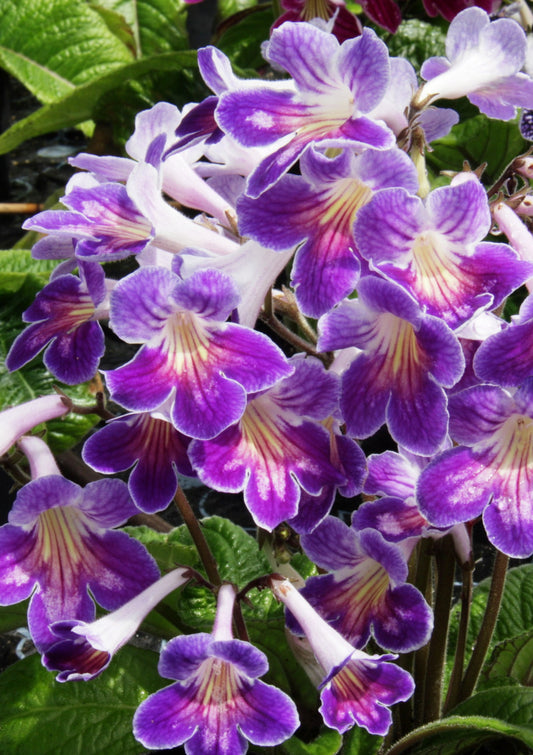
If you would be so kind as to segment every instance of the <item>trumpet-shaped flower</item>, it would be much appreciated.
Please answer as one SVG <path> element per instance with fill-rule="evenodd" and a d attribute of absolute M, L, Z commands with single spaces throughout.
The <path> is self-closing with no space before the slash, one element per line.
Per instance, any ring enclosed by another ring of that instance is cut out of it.
<path fill-rule="evenodd" d="M 35 427 L 43 422 L 65 415 L 69 412 L 68 403 L 59 395 L 55 394 L 48 396 L 43 396 L 4 410 L 0 414 L 0 457 L 8 452 L 17 439 L 29 432 Z"/>
<path fill-rule="evenodd" d="M 171 404 L 170 412 L 173 425 L 184 435 L 204 439 L 213 437 L 240 419 L 245 409 L 247 393 L 264 389 L 293 371 L 281 352 L 266 336 L 225 320 L 238 305 L 239 297 L 236 287 L 229 277 L 215 270 L 198 271 L 184 282 L 171 271 L 155 267 L 144 267 L 119 282 L 112 293 L 110 324 L 119 337 L 129 343 L 143 343 L 142 348 L 128 364 L 106 373 L 106 377 L 113 399 L 131 411 L 151 412 L 170 398 Z"/>
<path fill-rule="evenodd" d="M 438 98 L 455 99 L 466 95 L 473 104 L 490 117 L 508 121 L 516 115 L 516 107 L 533 108 L 533 82 L 528 75 L 519 72 L 525 64 L 527 44 L 525 33 L 515 21 L 510 19 L 499 19 L 491 23 L 488 14 L 480 8 L 468 8 L 457 15 L 450 25 L 446 40 L 446 57 L 432 57 L 422 65 L 421 74 L 426 81 L 417 94 L 416 101 L 421 104 Z"/>
<path fill-rule="evenodd" d="M 203 633 L 176 637 L 167 644 L 161 655 L 159 671 L 162 676 L 177 681 L 143 700 L 134 717 L 134 735 L 146 748 L 163 749 L 185 745 L 186 755 L 242 755 L 248 750 L 248 741 L 255 745 L 272 746 L 279 744 L 291 736 L 299 725 L 298 716 L 294 704 L 283 692 L 258 680 L 268 669 L 267 659 L 261 651 L 244 641 L 233 639 L 232 628 L 232 616 L 235 597 L 235 587 L 225 584 L 219 590 L 216 615 L 212 634 Z"/>
<path fill-rule="evenodd" d="M 237 208 L 241 233 L 256 239 L 266 246 L 279 250 L 301 244 L 296 253 L 292 271 L 292 280 L 298 303 L 304 314 L 318 318 L 353 290 L 359 277 L 360 264 L 353 236 L 353 224 L 361 208 L 368 203 L 375 192 L 393 186 L 401 186 L 414 193 L 418 185 L 416 171 L 411 160 L 401 150 L 388 150 L 380 152 L 369 150 L 356 157 L 348 148 L 331 160 L 311 147 L 301 158 L 301 176 L 287 175 L 256 199 L 244 196 L 239 200 Z"/>
<path fill-rule="evenodd" d="M 391 714 L 387 706 L 409 698 L 414 690 L 413 680 L 406 671 L 389 662 L 395 655 L 370 655 L 356 649 L 322 618 L 289 581 L 271 578 L 271 588 L 274 594 L 295 617 L 305 634 L 325 676 L 320 686 L 321 712 L 326 725 L 343 733 L 356 724 L 365 728 L 372 734 L 386 735 L 391 723 Z"/>
<path fill-rule="evenodd" d="M 124 482 L 116 479 L 93 482 L 82 488 L 61 476 L 56 468 L 56 473 L 40 474 L 47 471 L 39 460 L 39 476 L 19 491 L 6 525 L 0 528 L 0 605 L 11 605 L 32 596 L 28 612 L 29 627 L 36 645 L 40 650 L 58 641 L 49 628 L 50 623 L 65 619 L 92 621 L 95 611 L 89 590 L 99 604 L 110 610 L 117 608 L 159 577 L 155 562 L 142 545 L 125 534 L 111 529 L 122 524 L 136 512 Z"/>
<path fill-rule="evenodd" d="M 426 308 L 427 313 L 441 318 L 452 328 L 456 328 L 472 317 L 481 309 L 495 308 L 533 273 L 533 266 L 518 259 L 516 253 L 507 245 L 482 242 L 490 229 L 491 221 L 486 192 L 474 174 L 462 174 L 450 186 L 438 188 L 429 194 L 425 202 L 401 189 L 390 189 L 376 194 L 358 215 L 354 231 L 358 249 L 374 269 L 403 287 Z"/>
<path fill-rule="evenodd" d="M 59 640 L 45 651 L 43 658 L 43 665 L 50 670 L 60 671 L 55 679 L 60 682 L 79 680 L 87 681 L 97 676 L 107 668 L 114 654 L 131 639 L 149 612 L 170 593 L 188 582 L 190 575 L 188 568 L 179 568 L 170 572 L 141 592 L 115 611 L 89 624 L 83 621 L 65 620 L 53 623 L 50 628 L 53 633 Z"/>
<path fill-rule="evenodd" d="M 397 545 L 386 542 L 379 532 L 369 529 L 358 532 L 338 519 L 329 516 L 312 533 L 302 536 L 301 541 L 306 554 L 321 568 L 330 570 L 329 574 L 309 578 L 301 592 L 319 614 L 355 647 L 363 648 L 369 640 L 371 629 L 378 644 L 385 649 L 400 652 L 408 652 L 422 646 L 428 641 L 433 625 L 431 612 L 421 593 L 414 587 L 406 582 L 408 570 L 405 558 Z"/>
<path fill-rule="evenodd" d="M 344 0 L 302 0 L 282 0 L 281 6 L 285 11 L 273 24 L 272 29 L 276 28 L 286 21 L 299 22 L 310 22 L 316 19 L 320 19 L 329 24 L 328 28 L 341 44 L 345 40 L 361 35 L 362 27 L 358 18 L 347 9 Z"/>
<path fill-rule="evenodd" d="M 459 445 L 438 455 L 421 474 L 417 488 L 417 497 L 422 512 L 435 526 L 446 527 L 473 519 L 482 514 L 488 537 L 495 547 L 512 557 L 521 558 L 529 557 L 533 552 L 533 503 L 531 473 L 533 466 L 533 382 L 530 378 L 512 394 L 499 386 L 484 384 L 470 388 L 450 397 L 450 434 Z"/>
<path fill-rule="evenodd" d="M 189 476 L 195 476 L 187 455 L 187 450 L 190 440 L 175 429 L 165 411 L 160 411 L 124 415 L 113 420 L 90 437 L 85 443 L 82 454 L 84 461 L 97 471 L 108 474 L 123 471 L 134 466 L 127 483 L 135 504 L 143 511 L 153 513 L 165 509 L 172 500 L 178 484 L 177 473 Z"/>
<path fill-rule="evenodd" d="M 295 89 L 289 85 L 282 90 L 265 82 L 258 82 L 256 87 L 223 92 L 216 110 L 216 118 L 220 127 L 244 146 L 273 145 L 283 139 L 283 144 L 261 162 L 248 181 L 247 193 L 255 198 L 272 185 L 294 164 L 311 142 L 320 144 L 335 142 L 336 146 L 368 146 L 383 150 L 394 146 L 394 135 L 384 124 L 373 120 L 365 115 L 379 103 L 387 89 L 390 72 L 386 46 L 371 30 L 365 29 L 362 36 L 348 40 L 340 45 L 334 36 L 310 24 L 286 22 L 272 33 L 266 54 L 270 63 L 287 71 L 293 78 Z"/>
<path fill-rule="evenodd" d="M 6 366 L 12 371 L 18 369 L 30 361 L 45 347 L 44 364 L 59 380 L 68 384 L 75 384 L 89 380 L 94 376 L 105 349 L 103 330 L 96 319 L 108 313 L 105 304 L 106 292 L 103 272 L 99 266 L 86 264 L 80 266 L 81 278 L 71 275 L 63 275 L 51 281 L 37 295 L 34 301 L 23 314 L 24 321 L 31 323 L 14 341 L 6 358 Z"/>
<path fill-rule="evenodd" d="M 192 442 L 189 453 L 192 464 L 202 481 L 216 489 L 225 492 L 237 492 L 244 490 L 245 503 L 257 524 L 270 531 L 280 523 L 295 516 L 298 512 L 301 488 L 312 495 L 318 495 L 326 485 L 345 485 L 346 477 L 331 460 L 329 432 L 319 423 L 337 410 L 338 382 L 335 375 L 326 372 L 317 360 L 294 359 L 294 374 L 269 389 L 249 397 L 248 403 L 240 421 L 212 440 Z"/>
<path fill-rule="evenodd" d="M 464 358 L 459 341 L 441 319 L 423 313 L 416 301 L 400 287 L 389 281 L 367 276 L 359 282 L 357 300 L 346 300 L 320 320 L 319 348 L 325 350 L 357 347 L 361 350 L 342 376 L 341 408 L 349 434 L 358 437 L 369 437 L 386 421 L 392 437 L 411 452 L 429 455 L 437 451 L 445 439 L 448 427 L 445 388 L 453 387 L 464 371 Z"/>

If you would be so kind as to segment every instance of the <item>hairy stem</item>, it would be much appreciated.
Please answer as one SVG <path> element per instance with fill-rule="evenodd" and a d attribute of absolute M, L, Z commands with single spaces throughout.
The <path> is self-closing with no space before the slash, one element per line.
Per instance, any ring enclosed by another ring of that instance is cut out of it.
<path fill-rule="evenodd" d="M 472 596 L 473 584 L 473 572 L 471 568 L 463 568 L 462 575 L 461 607 L 460 612 L 460 620 L 453 667 L 450 679 L 447 696 L 444 707 L 444 712 L 446 713 L 457 704 L 463 674 L 466 649 L 466 645 Z"/>
<path fill-rule="evenodd" d="M 430 643 L 426 670 L 427 676 L 424 699 L 423 724 L 441 717 L 441 704 L 443 675 L 446 653 L 450 610 L 453 593 L 453 587 L 455 572 L 455 554 L 452 537 L 447 536 L 435 543 L 435 552 L 437 571 L 437 581 L 434 611 L 434 629 Z"/>
<path fill-rule="evenodd" d="M 491 583 L 486 607 L 479 633 L 474 646 L 473 651 L 460 688 L 457 702 L 464 700 L 470 696 L 475 689 L 493 634 L 500 608 L 504 589 L 509 557 L 497 550 Z"/>
<path fill-rule="evenodd" d="M 199 522 L 194 513 L 190 504 L 181 487 L 178 487 L 174 500 L 182 518 L 193 540 L 205 569 L 208 579 L 213 585 L 218 586 L 222 583 L 218 570 L 216 562 L 212 554 Z"/>

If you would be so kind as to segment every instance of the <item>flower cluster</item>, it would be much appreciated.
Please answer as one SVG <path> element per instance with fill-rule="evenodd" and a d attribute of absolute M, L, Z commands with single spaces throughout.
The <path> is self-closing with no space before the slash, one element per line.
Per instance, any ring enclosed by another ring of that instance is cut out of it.
<path fill-rule="evenodd" d="M 33 480 L 20 490 L 8 524 L 0 529 L 0 601 L 8 605 L 31 596 L 28 625 L 47 666 L 63 681 L 99 675 L 157 601 L 192 577 L 184 568 L 158 579 L 158 568 L 143 547 L 116 529 L 138 510 L 152 514 L 165 509 L 175 495 L 180 473 L 222 492 L 240 493 L 257 526 L 270 532 L 286 521 L 299 535 L 303 551 L 322 570 L 297 591 L 291 583 L 273 576 L 268 585 L 286 606 L 289 631 L 308 642 L 319 668 L 322 717 L 326 725 L 342 733 L 356 723 L 374 734 L 386 734 L 392 718 L 387 707 L 412 695 L 413 679 L 392 660 L 428 643 L 434 619 L 423 595 L 408 580 L 408 560 L 421 539 L 452 535 L 461 564 L 471 559 L 467 523 L 482 515 L 489 540 L 510 557 L 533 555 L 533 302 L 530 295 L 510 325 L 496 314 L 508 297 L 533 277 L 533 255 L 518 244 L 486 241 L 494 221 L 486 190 L 476 171 L 464 170 L 446 184 L 428 191 L 421 166 L 425 147 L 448 132 L 459 116 L 435 102 L 466 97 L 488 117 L 510 120 L 518 107 L 533 109 L 533 80 L 523 72 L 527 38 L 514 19 L 489 20 L 499 3 L 452 3 L 424 2 L 429 13 L 452 18 L 444 57 L 425 61 L 421 88 L 409 63 L 392 58 L 373 30 L 339 39 L 319 25 L 286 21 L 275 27 L 263 53 L 280 78 L 238 79 L 225 55 L 211 46 L 198 51 L 200 71 L 213 96 L 182 111 L 164 102 L 139 115 L 124 158 L 80 155 L 62 201 L 67 210 L 46 210 L 25 223 L 25 228 L 47 234 L 34 246 L 35 257 L 63 260 L 23 317 L 28 325 L 10 347 L 7 366 L 15 371 L 43 350 L 46 367 L 69 385 L 92 378 L 104 352 L 103 320 L 119 340 L 139 348 L 129 362 L 103 372 L 110 399 L 124 410 L 86 440 L 82 457 L 96 471 L 107 474 L 132 469 L 128 482 L 102 479 L 82 489 L 63 477 L 30 429 L 43 420 L 69 410 L 60 399 L 39 398 L 34 421 L 12 409 L 0 416 L 8 450 L 15 442 L 31 462 Z M 148 748 L 186 747 L 186 753 L 242 753 L 250 743 L 272 747 L 292 735 L 299 724 L 295 706 L 285 693 L 259 680 L 269 666 L 261 652 L 232 632 L 236 588 L 220 585 L 213 631 L 171 639 L 161 655 L 160 673 L 174 683 L 143 701 L 134 718 L 135 737 Z M 352 499 L 363 490 L 371 499 L 355 511 L 350 525 L 329 516 L 336 494 Z M 358 443 L 385 426 L 397 449 L 366 457 Z M 136 269 L 121 280 L 109 278 L 105 263 L 131 257 Z M 380 23 L 385 3 L 367 3 L 362 8 Z M 498 199 L 520 224 L 517 202 Z M 370 638 L 390 655 L 365 653 Z M 95 621 L 95 602 L 115 613 Z M 268 327 L 254 329 L 259 316 Z"/>

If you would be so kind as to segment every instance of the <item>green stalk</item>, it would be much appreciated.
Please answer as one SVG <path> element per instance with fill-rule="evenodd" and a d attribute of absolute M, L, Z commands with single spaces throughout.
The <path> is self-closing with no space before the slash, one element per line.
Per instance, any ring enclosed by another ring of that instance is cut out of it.
<path fill-rule="evenodd" d="M 494 564 L 490 590 L 480 630 L 467 668 L 459 692 L 457 703 L 470 697 L 475 688 L 490 645 L 500 608 L 504 589 L 509 557 L 497 550 Z"/>
<path fill-rule="evenodd" d="M 429 650 L 426 671 L 426 680 L 422 721 L 425 723 L 439 719 L 441 715 L 442 689 L 444 667 L 445 663 L 450 611 L 452 598 L 456 564 L 454 547 L 452 538 L 448 535 L 435 543 L 435 552 L 437 571 L 437 581 L 434 611 L 434 629 L 429 645 Z"/>
<path fill-rule="evenodd" d="M 459 694 L 464 667 L 467 637 L 470 615 L 473 585 L 473 573 L 472 568 L 463 568 L 462 573 L 462 586 L 461 599 L 460 620 L 453 667 L 449 683 L 448 691 L 444 707 L 445 714 L 459 702 Z"/>
<path fill-rule="evenodd" d="M 425 686 L 426 680 L 427 662 L 429 650 L 429 643 L 417 650 L 414 656 L 414 671 L 413 675 L 415 683 L 415 689 L 413 699 L 413 716 L 415 725 L 422 724 L 423 707 L 425 696 Z M 418 547 L 418 558 L 416 574 L 414 584 L 424 596 L 427 602 L 432 606 L 432 582 L 431 578 L 432 564 L 431 548 L 433 544 L 427 539 L 423 539 Z"/>

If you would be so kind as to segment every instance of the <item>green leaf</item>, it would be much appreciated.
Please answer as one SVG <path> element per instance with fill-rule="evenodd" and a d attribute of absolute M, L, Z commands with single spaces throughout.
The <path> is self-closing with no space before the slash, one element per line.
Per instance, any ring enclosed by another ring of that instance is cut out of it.
<path fill-rule="evenodd" d="M 139 58 L 154 54 L 170 51 L 182 50 L 187 48 L 187 34 L 185 25 L 186 17 L 186 4 L 181 0 L 99 0 L 98 5 L 114 11 L 118 14 L 122 15 L 131 30 L 136 42 L 136 53 Z"/>
<path fill-rule="evenodd" d="M 126 647 L 120 651 L 104 674 L 88 683 L 73 683 L 61 684 L 55 681 L 53 674 L 45 670 L 37 654 L 16 663 L 0 675 L 0 750 L 5 753 L 35 753 L 39 755 L 140 755 L 144 750 L 134 739 L 132 733 L 132 719 L 136 709 L 143 699 L 165 685 L 157 673 L 158 654 L 143 649 Z"/>
<path fill-rule="evenodd" d="M 98 13 L 91 9 L 87 3 L 76 0 L 0 0 L 0 65 L 19 80 L 43 103 L 51 103 L 65 97 L 78 86 L 100 77 L 114 68 L 121 67 L 132 60 L 131 52 L 109 29 Z"/>
<path fill-rule="evenodd" d="M 445 44 L 446 32 L 443 27 L 439 27 L 435 21 L 430 22 L 412 19 L 402 22 L 396 33 L 392 35 L 387 35 L 387 43 L 390 56 L 406 58 L 418 71 L 425 60 L 432 56 L 445 55 Z"/>
<path fill-rule="evenodd" d="M 383 738 L 369 733 L 366 729 L 355 726 L 344 736 L 343 755 L 377 755 L 383 741 Z"/>
<path fill-rule="evenodd" d="M 508 572 L 500 611 L 491 644 L 491 650 L 499 642 L 530 632 L 533 625 L 533 563 L 513 568 Z M 471 614 L 467 642 L 467 648 L 472 648 L 480 629 L 490 587 L 490 579 L 486 579 L 477 586 L 474 590 L 471 608 Z M 452 653 L 456 643 L 459 614 L 458 604 L 452 611 L 449 648 Z"/>
<path fill-rule="evenodd" d="M 27 627 L 27 620 L 28 600 L 14 605 L 0 607 L 0 633 L 12 631 L 21 627 Z"/>
<path fill-rule="evenodd" d="M 525 686 L 533 686 L 533 630 L 518 636 L 500 643 L 495 647 L 492 655 L 485 667 L 483 677 L 488 680 L 505 678 L 515 680 Z"/>
<path fill-rule="evenodd" d="M 342 745 L 342 737 L 337 731 L 330 729 L 324 729 L 317 738 L 310 742 L 303 742 L 295 736 L 283 743 L 282 748 L 288 755 L 335 755 L 339 752 Z M 355 755 L 355 753 L 349 753 L 343 750 L 348 755 Z M 369 750 L 368 755 L 373 755 Z"/>
<path fill-rule="evenodd" d="M 10 151 L 27 139 L 52 131 L 73 126 L 92 118 L 100 100 L 104 94 L 128 80 L 137 78 L 154 71 L 158 72 L 196 66 L 196 53 L 191 51 L 165 53 L 149 57 L 123 66 L 88 83 L 77 87 L 69 94 L 58 101 L 44 106 L 26 118 L 16 123 L 0 136 L 0 154 Z"/>
<path fill-rule="evenodd" d="M 479 747 L 485 743 L 498 743 L 498 749 L 492 752 L 514 752 L 508 748 L 512 743 L 520 743 L 528 747 L 533 747 L 533 729 L 529 726 L 510 724 L 505 721 L 487 716 L 475 715 L 453 715 L 444 719 L 430 723 L 413 731 L 388 750 L 385 755 L 401 755 L 405 753 L 411 755 L 456 755 L 480 752 Z M 516 752 L 526 752 L 522 749 Z"/>
<path fill-rule="evenodd" d="M 517 156 L 527 150 L 528 144 L 522 137 L 515 121 L 505 122 L 488 118 L 484 115 L 480 114 L 457 124 L 446 137 L 432 142 L 432 151 L 426 154 L 427 165 L 436 173 L 442 170 L 462 171 L 465 159 L 473 169 L 486 162 L 487 166 L 482 180 L 488 184 L 494 183 L 510 162 Z"/>
<path fill-rule="evenodd" d="M 258 5 L 244 10 L 229 18 L 220 25 L 217 31 L 216 44 L 231 60 L 235 65 L 244 68 L 257 69 L 264 65 L 265 61 L 261 54 L 261 44 L 263 40 L 268 39 L 270 28 L 274 20 L 272 6 L 267 6 Z"/>
<path fill-rule="evenodd" d="M 524 725 L 530 729 L 530 740 L 533 745 L 533 688 L 528 687 L 507 686 L 509 687 L 498 687 L 497 694 L 491 689 L 484 690 L 475 694 L 455 707 L 450 713 L 454 715 L 466 716 L 475 715 L 485 715 L 498 719 L 508 724 Z"/>

